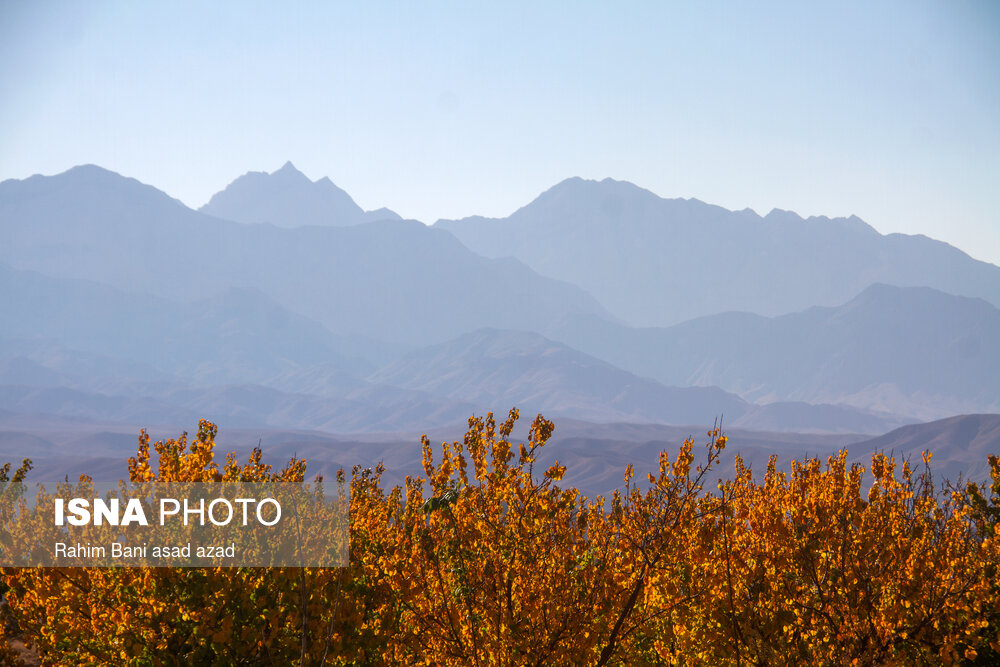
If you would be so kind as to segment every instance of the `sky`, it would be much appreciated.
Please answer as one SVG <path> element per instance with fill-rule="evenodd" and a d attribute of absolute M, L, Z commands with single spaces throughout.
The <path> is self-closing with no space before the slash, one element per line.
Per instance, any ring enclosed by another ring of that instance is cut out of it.
<path fill-rule="evenodd" d="M 1000 3 L 985 1 L 782 2 L 367 2 L 361 3 L 145 2 L 0 2 L 0 180 L 60 172 L 90 162 L 150 184 L 196 208 L 246 171 L 274 171 L 290 160 L 313 180 L 327 176 L 368 210 L 384 206 L 424 222 L 470 215 L 507 216 L 559 181 L 572 176 L 627 180 L 665 197 L 693 197 L 736 210 L 790 209 L 802 215 L 859 216 L 883 233 L 925 234 L 957 246 L 976 258 L 1000 265 Z"/>

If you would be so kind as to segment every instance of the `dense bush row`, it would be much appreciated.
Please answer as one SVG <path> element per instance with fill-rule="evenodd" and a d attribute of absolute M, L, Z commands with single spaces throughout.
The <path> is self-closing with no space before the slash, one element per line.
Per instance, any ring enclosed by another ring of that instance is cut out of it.
<path fill-rule="evenodd" d="M 37 646 L 44 665 L 428 664 L 445 665 L 865 664 L 989 663 L 999 655 L 1000 603 L 995 576 L 1000 550 L 993 536 L 1000 511 L 1000 462 L 991 456 L 992 486 L 938 490 L 933 485 L 927 453 L 919 470 L 879 454 L 868 468 L 846 465 L 846 451 L 824 462 L 812 459 L 755 475 L 738 460 L 729 480 L 713 483 L 725 437 L 714 429 L 700 455 L 689 439 L 672 458 L 662 452 L 657 471 L 638 481 L 628 467 L 621 490 L 608 499 L 589 499 L 559 485 L 564 467 L 535 470 L 535 455 L 551 436 L 553 424 L 538 416 L 525 443 L 511 443 L 516 410 L 500 425 L 490 416 L 471 419 L 464 441 L 444 444 L 438 456 L 424 437 L 424 478 L 408 478 L 403 488 L 383 488 L 381 466 L 351 473 L 351 565 L 338 569 L 9 569 L 2 571 L 7 632 Z M 303 480 L 306 462 L 294 459 L 280 472 L 262 463 L 259 451 L 243 466 L 230 457 L 219 467 L 214 454 L 215 425 L 202 421 L 196 437 L 154 443 L 155 463 L 145 433 L 128 467 L 132 481 Z"/>

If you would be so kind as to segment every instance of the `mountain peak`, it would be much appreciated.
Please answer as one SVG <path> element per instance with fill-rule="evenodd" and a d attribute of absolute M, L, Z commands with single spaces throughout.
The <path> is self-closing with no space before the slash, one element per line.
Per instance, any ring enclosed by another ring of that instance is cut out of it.
<path fill-rule="evenodd" d="M 185 207 L 182 203 L 155 187 L 94 164 L 82 164 L 55 175 L 36 174 L 22 180 L 10 179 L 0 182 L 0 197 L 10 201 L 28 199 L 39 196 L 50 197 L 54 191 L 72 200 L 74 207 L 89 207 L 93 200 L 110 197 L 122 201 L 151 206 Z"/>
<path fill-rule="evenodd" d="M 793 223 L 798 222 L 802 222 L 803 218 L 793 211 L 777 208 L 773 208 L 762 218 L 765 220 L 771 222 L 789 222 Z"/>
<path fill-rule="evenodd" d="M 606 177 L 600 180 L 584 178 L 577 176 L 564 179 L 542 194 L 554 192 L 569 191 L 577 193 L 584 192 L 627 192 L 652 193 L 628 181 L 614 179 L 610 177 Z"/>
<path fill-rule="evenodd" d="M 531 209 L 567 208 L 581 210 L 585 209 L 598 210 L 612 216 L 619 214 L 626 202 L 649 202 L 661 199 L 657 195 L 630 182 L 606 178 L 600 181 L 571 176 L 548 189 L 527 205 L 518 211 L 515 215 Z"/>
<path fill-rule="evenodd" d="M 281 168 L 269 174 L 265 172 L 248 172 L 234 181 L 224 190 L 217 193 L 200 211 L 217 217 L 250 224 L 268 223 L 279 227 L 320 226 L 345 226 L 358 224 L 365 221 L 364 212 L 347 193 L 325 177 L 314 182 L 295 167 L 291 161 L 287 161 Z"/>
<path fill-rule="evenodd" d="M 305 174 L 295 167 L 291 161 L 287 161 L 281 168 L 269 174 L 271 178 L 291 179 L 302 182 L 313 183 Z M 329 179 L 325 178 L 315 183 L 319 183 L 325 181 L 329 182 Z"/>

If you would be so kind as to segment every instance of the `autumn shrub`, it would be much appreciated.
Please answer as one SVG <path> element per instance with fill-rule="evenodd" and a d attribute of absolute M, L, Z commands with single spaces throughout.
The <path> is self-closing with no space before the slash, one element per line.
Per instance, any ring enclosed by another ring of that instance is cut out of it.
<path fill-rule="evenodd" d="M 387 489 L 382 466 L 353 469 L 350 481 L 350 560 L 346 568 L 7 569 L 2 576 L 18 632 L 39 647 L 46 664 L 504 665 L 817 664 L 989 664 L 998 639 L 996 522 L 1000 514 L 1000 464 L 992 458 L 993 486 L 935 489 L 927 454 L 920 470 L 877 453 L 868 467 L 848 463 L 847 454 L 795 462 L 783 472 L 774 459 L 757 475 L 738 457 L 728 480 L 717 469 L 727 438 L 713 427 L 700 454 L 689 438 L 673 456 L 661 452 L 656 468 L 645 476 L 627 467 L 622 488 L 608 497 L 589 498 L 562 482 L 565 466 L 536 467 L 537 454 L 548 445 L 555 425 L 538 415 L 523 443 L 511 437 L 519 414 L 513 409 L 501 424 L 491 415 L 470 419 L 465 439 L 435 447 L 423 437 L 423 474 Z M 154 443 L 143 433 L 128 469 L 132 481 L 304 480 L 305 461 L 293 459 L 279 472 L 264 464 L 259 449 L 241 466 L 231 454 L 221 466 L 214 459 L 215 425 L 202 421 L 196 436 Z"/>
<path fill-rule="evenodd" d="M 929 466 L 917 477 L 907 462 L 898 471 L 896 460 L 879 453 L 872 457 L 870 490 L 862 493 L 863 466 L 846 464 L 846 451 L 822 464 L 816 459 L 792 463 L 791 473 L 777 472 L 774 458 L 759 482 L 737 456 L 735 478 L 719 484 L 718 493 L 707 499 L 700 551 L 716 556 L 702 563 L 704 575 L 716 582 L 699 601 L 699 609 L 691 616 L 700 620 L 689 649 L 714 647 L 705 658 L 716 664 L 925 664 L 974 657 L 981 630 L 986 626 L 984 612 L 994 603 L 986 563 L 992 558 L 971 520 L 970 507 L 963 494 L 935 494 Z"/>
<path fill-rule="evenodd" d="M 0 541 L 6 542 L 7 530 L 16 509 L 17 488 L 33 465 L 29 459 L 25 459 L 19 469 L 11 475 L 12 466 L 9 462 L 0 466 Z M 15 650 L 10 646 L 10 642 L 17 633 L 17 628 L 8 599 L 10 588 L 6 581 L 0 578 L 0 665 L 19 665 L 23 664 Z"/>
<path fill-rule="evenodd" d="M 1000 459 L 995 455 L 989 455 L 988 460 L 990 468 L 990 480 L 985 484 L 968 483 L 965 488 L 972 507 L 972 516 L 977 530 L 984 540 L 984 546 L 988 553 L 986 560 L 985 575 L 992 584 L 991 593 L 993 600 L 1000 601 L 1000 582 L 996 565 L 1000 564 L 1000 525 Z M 987 625 L 980 633 L 979 641 L 973 644 L 973 651 L 978 643 L 978 653 L 973 663 L 979 665 L 1000 665 L 1000 602 L 988 610 Z"/>
<path fill-rule="evenodd" d="M 440 461 L 435 464 L 431 444 L 423 439 L 425 478 L 407 478 L 405 488 L 383 494 L 376 477 L 356 477 L 352 492 L 352 555 L 380 602 L 374 614 L 385 642 L 383 659 L 395 664 L 610 664 L 629 652 L 647 624 L 651 597 L 668 595 L 667 606 L 685 595 L 658 575 L 675 562 L 685 534 L 696 524 L 697 499 L 704 470 L 692 471 L 691 441 L 686 443 L 673 467 L 663 455 L 659 474 L 644 491 L 631 484 L 631 468 L 625 492 L 614 495 L 608 512 L 603 498 L 591 499 L 557 485 L 566 469 L 557 463 L 540 473 L 534 468 L 538 450 L 546 445 L 554 425 L 540 416 L 533 421 L 527 442 L 515 445 L 509 440 L 518 412 L 514 409 L 499 427 L 491 416 L 470 419 L 465 441 L 443 445 Z M 712 457 L 725 442 L 721 437 L 709 446 Z"/>
<path fill-rule="evenodd" d="M 4 571 L 3 581 L 9 586 L 8 599 L 20 632 L 38 646 L 47 665 L 96 665 L 287 664 L 307 660 L 316 665 L 335 639 L 327 616 L 334 605 L 339 571 L 289 568 L 217 568 L 28 568 Z M 149 436 L 140 434 L 137 455 L 128 461 L 131 482 L 302 481 L 306 462 L 293 458 L 280 472 L 261 462 L 261 451 L 257 448 L 243 466 L 230 454 L 221 468 L 214 458 L 215 425 L 203 420 L 194 439 L 189 442 L 186 435 L 153 444 L 158 461 L 151 461 Z"/>

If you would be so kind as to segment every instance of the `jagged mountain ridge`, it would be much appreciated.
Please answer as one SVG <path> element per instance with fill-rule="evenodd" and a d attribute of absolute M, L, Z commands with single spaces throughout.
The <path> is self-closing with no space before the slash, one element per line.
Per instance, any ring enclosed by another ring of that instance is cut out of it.
<path fill-rule="evenodd" d="M 791 378 L 792 390 L 766 373 L 789 366 L 789 355 L 732 377 L 734 365 L 690 346 L 685 360 L 699 365 L 673 367 L 670 356 L 659 332 L 625 327 L 580 287 L 542 277 L 515 259 L 486 259 L 470 251 L 445 230 L 399 219 L 340 226 L 308 225 L 291 229 L 229 221 L 191 210 L 157 189 L 89 165 L 56 176 L 0 182 L 0 261 L 56 279 L 110 286 L 149 308 L 131 308 L 176 342 L 174 348 L 141 348 L 142 337 L 114 336 L 114 322 L 136 316 L 102 312 L 102 296 L 92 308 L 64 309 L 62 317 L 88 324 L 89 317 L 104 317 L 105 328 L 81 334 L 106 345 L 98 350 L 81 346 L 87 354 L 121 355 L 135 342 L 129 361 L 164 359 L 157 367 L 168 382 L 264 387 L 289 394 L 373 402 L 386 408 L 418 391 L 448 402 L 475 396 L 491 409 L 504 402 L 535 401 L 554 415 L 624 419 L 700 421 L 721 413 L 778 429 L 782 420 L 802 430 L 844 430 L 870 432 L 898 422 L 915 393 L 904 387 L 902 404 L 890 386 L 896 380 L 890 372 L 858 387 L 819 374 Z M 607 181 L 598 184 L 614 196 L 593 198 L 594 183 L 573 178 L 543 194 L 528 207 L 556 218 L 567 209 L 574 215 L 556 220 L 565 232 L 567 253 L 591 236 L 600 241 L 608 220 L 617 224 L 592 263 L 581 264 L 581 270 L 600 278 L 617 261 L 639 275 L 670 275 L 661 263 L 642 263 L 649 253 L 635 233 L 638 228 L 656 241 L 665 201 L 694 229 L 708 239 L 734 214 L 748 233 L 763 221 L 772 233 L 787 228 L 821 250 L 827 241 L 885 238 L 856 218 L 802 220 L 793 214 L 773 212 L 763 219 L 748 210 L 736 214 L 692 200 L 663 200 L 630 184 Z M 518 353 L 532 358 L 537 367 L 516 377 L 498 376 L 520 390 L 495 386 L 497 379 L 481 372 L 493 362 L 485 350 L 462 353 L 467 378 L 459 396 L 443 387 L 395 388 L 379 374 L 363 377 L 372 367 L 345 368 L 343 351 L 369 348 L 353 355 L 379 367 L 408 348 L 419 358 L 429 346 L 448 345 L 485 327 L 510 335 L 510 329 L 537 331 L 596 357 L 584 363 L 594 369 L 598 359 L 611 363 L 597 383 L 573 378 L 581 363 L 577 349 L 559 350 L 560 364 L 546 368 L 532 341 L 520 341 Z M 839 364 L 842 371 L 863 357 L 863 349 L 906 349 L 890 325 L 858 321 L 838 331 L 843 342 L 860 332 L 889 332 L 848 352 L 783 343 L 780 350 Z M 746 353 L 759 362 L 768 358 L 752 345 L 762 317 L 729 314 L 703 332 L 693 323 L 694 338 Z M 26 355 L 2 355 L 9 384 L 57 382 L 73 364 L 46 365 L 54 347 L 35 348 Z M 667 398 L 666 390 L 687 385 L 719 385 L 770 405 L 748 406 L 718 390 L 709 399 L 725 409 L 661 410 L 660 405 L 682 405 L 681 393 Z M 970 398 L 954 382 L 955 400 L 925 387 L 917 400 L 955 410 L 989 399 L 994 386 L 987 375 Z M 990 327 L 945 345 L 956 354 L 981 353 Z M 214 362 L 202 366 L 177 363 L 185 353 L 203 343 L 201 356 Z M 226 391 L 218 409 L 240 415 L 239 391 Z M 270 175 L 318 186 L 290 166 Z M 710 283 L 726 276 L 722 269 L 684 278 Z M 522 217 L 530 223 L 518 233 L 540 245 L 532 216 Z M 74 355 L 79 338 L 52 336 Z M 950 377 L 935 366 L 924 375 L 934 381 Z M 76 369 L 95 364 L 92 357 L 76 357 Z M 23 345 L 24 330 L 3 334 Z M 174 326 L 150 310 L 173 313 Z M 99 387 L 75 387 L 82 391 L 105 391 L 109 377 Z M 939 332 L 928 324 L 915 323 L 914 330 Z M 736 339 L 712 337 L 723 330 L 739 335 Z M 353 428 L 337 418 L 322 423 Z M 22 308 L 25 323 L 38 313 Z M 864 363 L 859 370 L 874 371 L 879 364 Z M 268 363 L 249 373 L 262 355 Z M 228 317 L 235 307 L 248 317 Z M 880 310 L 891 313 L 894 296 Z"/>
<path fill-rule="evenodd" d="M 311 225 L 324 226 L 345 226 L 380 220 L 400 220 L 400 215 L 386 208 L 366 212 L 344 191 L 326 177 L 312 182 L 289 161 L 281 168 L 271 173 L 261 172 L 249 172 L 238 178 L 212 197 L 209 202 L 198 210 L 203 213 L 228 220 L 253 224 L 266 223 L 288 228 Z"/>
<path fill-rule="evenodd" d="M 450 234 L 415 221 L 385 220 L 344 227 L 302 227 L 294 229 L 236 223 L 195 212 L 153 188 L 91 165 L 53 176 L 0 183 L 0 261 L 15 269 L 30 270 L 54 277 L 93 280 L 119 289 L 187 302 L 214 296 L 232 288 L 254 288 L 293 312 L 316 320 L 335 333 L 369 336 L 395 343 L 421 345 L 446 340 L 457 333 L 512 322 L 546 323 L 575 310 L 605 315 L 606 311 L 580 288 L 542 277 L 516 260 L 491 260 L 471 252 Z"/>
<path fill-rule="evenodd" d="M 770 317 L 818 305 L 833 306 L 844 302 L 875 282 L 906 286 L 927 286 L 956 295 L 980 297 L 1000 307 L 1000 267 L 973 259 L 953 246 L 921 236 L 894 234 L 883 236 L 858 218 L 802 218 L 791 212 L 775 210 L 763 217 L 750 210 L 731 211 L 693 199 L 665 199 L 627 182 L 606 179 L 601 182 L 572 178 L 559 183 L 505 219 L 472 218 L 454 221 L 440 220 L 434 225 L 452 232 L 470 248 L 488 257 L 516 257 L 542 274 L 582 286 L 620 319 L 633 326 L 667 326 L 698 317 L 730 311 L 747 311 Z"/>

